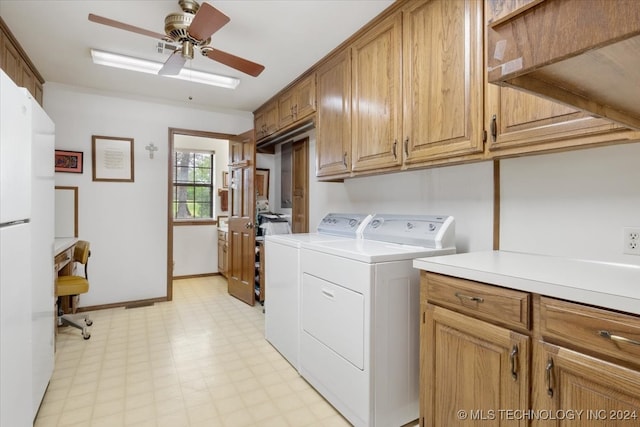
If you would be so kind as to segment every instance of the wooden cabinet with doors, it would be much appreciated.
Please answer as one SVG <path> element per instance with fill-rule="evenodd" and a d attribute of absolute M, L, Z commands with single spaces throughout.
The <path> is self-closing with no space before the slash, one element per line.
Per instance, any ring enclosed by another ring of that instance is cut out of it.
<path fill-rule="evenodd" d="M 278 105 L 279 119 L 278 124 L 279 128 L 284 128 L 294 123 L 307 117 L 316 110 L 316 73 L 312 73 L 295 84 L 278 97 Z"/>
<path fill-rule="evenodd" d="M 422 2 L 403 2 L 399 8 L 356 38 L 341 58 L 337 55 L 318 69 L 317 175 L 324 178 L 341 177 L 428 166 L 439 164 L 477 160 L 483 158 L 483 66 L 482 45 L 483 37 L 482 2 L 478 0 L 456 1 L 433 0 Z M 337 94 L 344 96 L 351 92 L 351 132 L 343 131 L 343 123 L 336 118 L 331 122 L 339 125 L 340 134 L 323 123 L 323 114 L 332 119 L 331 111 L 338 111 Z M 347 87 L 338 77 L 346 70 L 351 57 L 351 87 Z M 350 147 L 343 141 L 350 134 Z"/>
<path fill-rule="evenodd" d="M 605 119 L 595 117 L 590 114 L 569 106 L 516 89 L 489 84 L 486 90 L 486 128 L 488 132 L 487 156 L 495 158 L 520 155 L 538 152 L 563 150 L 584 146 L 636 140 L 640 139 L 640 133 L 629 129 Z M 504 19 L 537 3 L 530 0 L 523 0 L 508 2 L 487 0 L 485 10 L 487 33 L 491 30 L 491 24 Z"/>
<path fill-rule="evenodd" d="M 348 176 L 351 170 L 351 67 L 350 50 L 344 49 L 319 67 L 317 71 L 317 91 L 318 105 L 316 115 L 316 176 L 320 178 L 325 177 L 338 178 Z"/>
<path fill-rule="evenodd" d="M 43 86 L 44 80 L 37 71 L 20 45 L 2 19 L 0 17 L 0 67 L 18 86 L 25 87 L 41 106 L 43 102 Z"/>
<path fill-rule="evenodd" d="M 507 425 L 541 427 L 623 427 L 640 424 L 640 316 L 556 299 L 536 294 L 429 272 L 421 272 L 420 382 L 420 426 Z"/>
<path fill-rule="evenodd" d="M 218 270 L 220 274 L 226 278 L 227 277 L 228 259 L 228 252 L 227 231 L 218 230 Z"/>
<path fill-rule="evenodd" d="M 540 296 L 539 327 L 540 340 L 535 349 L 535 360 L 533 372 L 534 387 L 533 410 L 550 410 L 556 413 L 585 410 L 580 418 L 568 423 L 560 419 L 534 421 L 533 426 L 578 426 L 582 427 L 599 426 L 617 427 L 640 425 L 640 317 Z"/>
<path fill-rule="evenodd" d="M 309 194 L 308 176 L 309 172 L 308 163 L 308 138 L 294 142 L 292 149 L 292 222 L 292 233 L 308 233 L 309 202 Z"/>
<path fill-rule="evenodd" d="M 408 2 L 403 11 L 403 80 L 404 84 L 403 117 L 403 169 L 435 164 L 479 160 L 483 155 L 483 117 L 484 63 L 482 46 L 484 25 L 482 0 L 464 0 L 458 1 L 433 0 L 422 2 Z"/>
<path fill-rule="evenodd" d="M 399 167 L 402 161 L 401 145 L 402 137 L 401 131 L 402 121 L 402 60 L 401 56 L 402 26 L 402 17 L 400 13 L 395 13 L 381 22 L 353 43 L 351 48 L 352 72 L 351 98 L 352 118 L 352 171 L 356 172 Z"/>
<path fill-rule="evenodd" d="M 529 376 L 531 339 L 528 335 L 530 295 L 524 292 L 513 291 L 459 279 L 423 272 L 421 278 L 420 377 L 420 425 L 429 427 L 479 425 L 494 416 L 499 421 L 498 410 L 527 408 L 529 404 L 530 390 Z M 509 423 L 497 422 L 491 425 L 527 426 L 527 419 L 521 419 Z M 469 418 L 459 415 L 462 409 Z"/>
<path fill-rule="evenodd" d="M 275 133 L 278 129 L 278 122 L 279 118 L 278 113 L 278 103 L 275 101 L 271 101 L 259 108 L 254 114 L 254 124 L 256 136 L 258 140 L 265 138 Z"/>

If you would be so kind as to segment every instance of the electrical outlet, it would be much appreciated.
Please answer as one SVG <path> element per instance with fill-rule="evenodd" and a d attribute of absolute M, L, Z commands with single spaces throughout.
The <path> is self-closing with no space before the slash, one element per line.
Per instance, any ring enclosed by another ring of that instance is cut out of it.
<path fill-rule="evenodd" d="M 623 253 L 633 255 L 640 255 L 640 227 L 624 227 L 624 248 Z"/>

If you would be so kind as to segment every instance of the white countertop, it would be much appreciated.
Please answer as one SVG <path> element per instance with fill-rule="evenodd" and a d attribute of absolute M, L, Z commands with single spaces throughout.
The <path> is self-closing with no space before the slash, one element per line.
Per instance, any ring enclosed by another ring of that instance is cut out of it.
<path fill-rule="evenodd" d="M 70 247 L 78 241 L 78 238 L 73 237 L 61 238 L 56 237 L 54 243 L 54 255 L 57 255 Z"/>
<path fill-rule="evenodd" d="M 414 259 L 413 266 L 418 269 L 505 287 L 622 311 L 640 315 L 640 266 L 583 260 L 503 251 L 487 251 Z"/>

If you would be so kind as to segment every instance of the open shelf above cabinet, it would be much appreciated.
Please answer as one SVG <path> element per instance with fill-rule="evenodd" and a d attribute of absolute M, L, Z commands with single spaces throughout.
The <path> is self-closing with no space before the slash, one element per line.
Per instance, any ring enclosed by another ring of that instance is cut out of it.
<path fill-rule="evenodd" d="M 640 129 L 640 36 L 640 3 L 636 0 L 590 0 L 586 6 L 584 0 L 545 0 L 531 2 L 517 10 L 494 13 L 496 19 L 488 26 L 488 79 L 490 83 L 518 88 L 570 105 L 629 127 Z M 490 0 L 490 8 L 502 7 L 504 2 Z"/>

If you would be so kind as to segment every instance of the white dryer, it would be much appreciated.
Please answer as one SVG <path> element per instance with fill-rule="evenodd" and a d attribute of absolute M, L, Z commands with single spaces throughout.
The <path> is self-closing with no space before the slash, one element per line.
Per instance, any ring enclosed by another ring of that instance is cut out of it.
<path fill-rule="evenodd" d="M 371 216 L 367 214 L 351 214 L 329 213 L 322 220 L 317 229 L 317 233 L 305 233 L 270 235 L 265 236 L 265 338 L 293 365 L 295 369 L 299 371 L 300 305 L 300 281 L 301 275 L 299 257 L 301 244 L 306 243 L 343 240 L 350 241 L 362 237 L 362 227 Z"/>
<path fill-rule="evenodd" d="M 303 243 L 300 252 L 302 283 L 301 305 L 300 374 L 355 426 L 401 426 L 419 417 L 419 272 L 411 266 L 413 259 L 417 258 L 455 253 L 453 216 L 436 216 L 375 215 L 364 228 L 363 239 Z"/>

